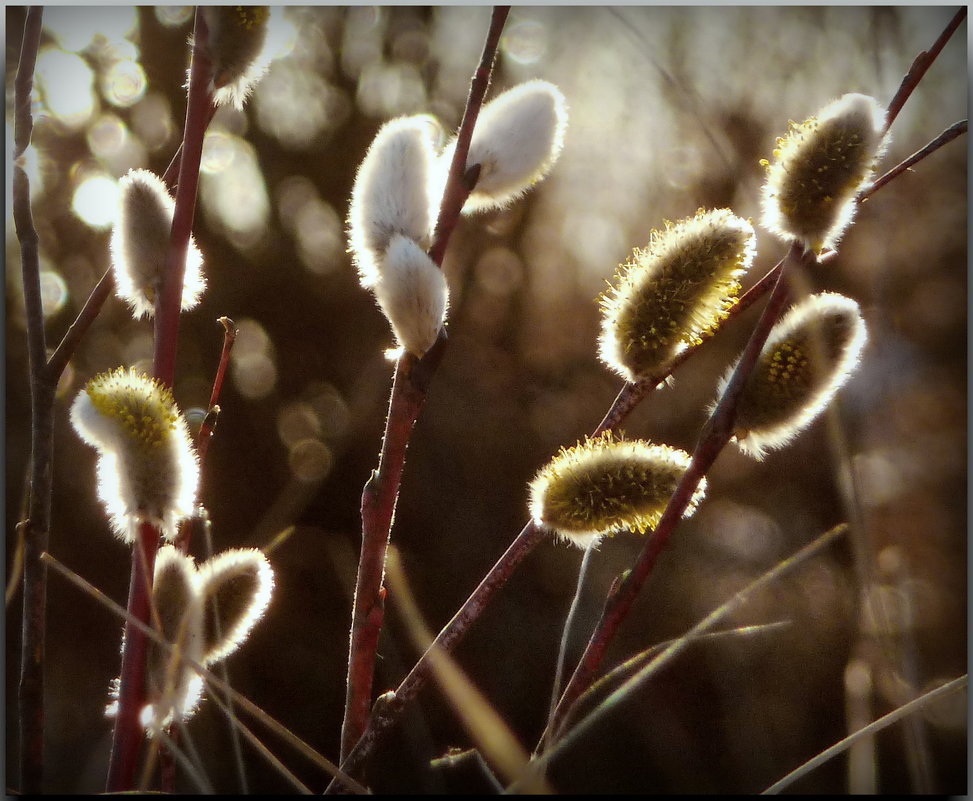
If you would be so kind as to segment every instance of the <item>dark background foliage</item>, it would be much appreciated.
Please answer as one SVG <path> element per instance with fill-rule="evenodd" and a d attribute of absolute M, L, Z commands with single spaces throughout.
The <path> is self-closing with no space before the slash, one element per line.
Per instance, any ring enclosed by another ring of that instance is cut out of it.
<path fill-rule="evenodd" d="M 922 8 L 513 8 L 499 60 L 494 91 L 536 75 L 557 83 L 572 108 L 565 150 L 550 178 L 509 210 L 464 221 L 452 240 L 445 267 L 451 288 L 450 345 L 412 439 L 393 535 L 421 609 L 434 630 L 446 622 L 526 521 L 526 484 L 545 459 L 594 428 L 622 383 L 596 359 L 597 296 L 618 263 L 654 229 L 703 207 L 725 207 L 759 220 L 760 166 L 788 125 L 849 90 L 889 100 L 915 55 L 934 41 L 954 9 Z M 868 201 L 834 262 L 809 276 L 814 288 L 853 295 L 863 308 L 871 337 L 860 370 L 839 399 L 851 462 L 835 459 L 823 419 L 786 449 L 756 463 L 729 449 L 714 466 L 705 505 L 678 532 L 609 654 L 611 664 L 683 631 L 760 573 L 846 517 L 839 487 L 854 476 L 865 533 L 878 560 L 874 591 L 888 598 L 905 673 L 884 672 L 866 620 L 850 545 L 844 541 L 756 599 L 733 618 L 736 625 L 789 620 L 786 629 L 696 646 L 553 768 L 552 783 L 561 792 L 756 792 L 849 732 L 843 676 L 851 659 L 874 668 L 870 718 L 900 705 L 909 682 L 919 691 L 966 670 L 966 140 L 961 138 Z M 201 488 L 216 547 L 262 546 L 290 525 L 293 535 L 272 554 L 278 584 L 270 611 L 228 667 L 235 686 L 323 753 L 337 756 L 362 485 L 376 463 L 392 369 L 382 352 L 393 343 L 386 321 L 358 284 L 344 247 L 343 222 L 356 168 L 381 121 L 405 113 L 434 112 L 448 129 L 457 125 L 487 24 L 487 8 L 289 8 L 290 42 L 243 111 L 220 111 L 208 139 L 195 229 L 210 285 L 199 307 L 182 317 L 175 394 L 186 411 L 205 407 L 222 342 L 216 318 L 227 314 L 242 329 Z M 31 175 L 53 343 L 59 339 L 108 263 L 109 228 L 92 220 L 111 202 L 76 203 L 78 188 L 97 176 L 116 179 L 134 166 L 163 172 L 179 141 L 190 21 L 173 10 L 46 8 Z M 573 592 L 580 553 L 552 542 L 533 553 L 458 650 L 459 661 L 524 743 L 532 747 L 543 727 L 560 628 Z M 47 686 L 48 790 L 85 793 L 102 789 L 111 731 L 103 713 L 108 683 L 118 672 L 120 620 L 55 574 L 50 578 Z M 151 328 L 112 297 L 74 359 L 61 387 L 56 436 L 53 555 L 122 604 L 126 599 L 129 555 L 111 536 L 94 492 L 95 455 L 69 427 L 68 403 L 95 372 L 151 358 Z M 377 791 L 484 790 L 476 770 L 431 768 L 428 761 L 470 741 L 449 707 L 431 687 L 375 759 L 369 777 Z M 919 717 L 922 746 L 906 743 L 901 725 L 876 737 L 879 791 L 965 793 L 965 698 L 955 696 Z M 756 314 L 751 310 L 632 415 L 625 432 L 691 450 L 720 373 L 740 348 Z M 6 555 L 10 565 L 29 449 L 28 391 L 18 247 L 7 214 Z M 886 166 L 899 161 L 966 114 L 965 24 L 897 120 Z M 622 535 L 602 545 L 584 595 L 576 657 L 613 578 L 635 559 L 639 538 Z M 189 728 L 216 788 L 237 793 L 225 720 L 207 701 Z M 417 658 L 392 600 L 380 651 L 377 690 L 394 686 Z M 20 596 L 7 609 L 7 758 L 16 765 L 16 690 Z M 13 82 L 25 10 L 6 9 L 8 146 Z M 846 760 L 839 757 L 796 786 L 807 793 L 845 792 Z M 247 750 L 251 790 L 287 791 L 290 787 Z M 784 247 L 760 229 L 754 280 L 783 256 Z M 323 777 L 270 736 L 270 747 L 315 790 Z M 78 103 L 73 117 L 56 105 L 59 85 Z M 925 761 L 929 784 L 913 785 L 909 767 Z M 60 49 L 76 61 L 50 59 Z"/>

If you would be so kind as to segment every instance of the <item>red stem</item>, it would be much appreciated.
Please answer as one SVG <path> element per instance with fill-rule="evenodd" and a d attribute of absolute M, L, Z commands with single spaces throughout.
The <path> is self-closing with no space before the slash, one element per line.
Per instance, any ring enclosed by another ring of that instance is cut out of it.
<path fill-rule="evenodd" d="M 387 548 L 409 439 L 416 419 L 426 397 L 428 385 L 440 362 L 446 345 L 445 332 L 441 330 L 439 339 L 421 360 L 406 352 L 397 361 L 389 407 L 389 413 L 378 467 L 365 485 L 362 496 L 362 545 L 353 608 L 346 690 L 346 700 L 341 739 L 341 757 L 346 757 L 365 730 L 370 712 L 376 650 L 383 620 L 385 591 L 382 586 Z M 448 242 L 478 174 L 478 164 L 468 170 L 466 162 L 474 125 L 488 87 L 500 37 L 510 7 L 495 7 L 479 66 L 474 74 L 436 226 L 430 257 L 441 266 Z"/>
<path fill-rule="evenodd" d="M 144 735 L 139 716 L 144 703 L 145 671 L 147 638 L 140 628 L 125 622 L 118 702 L 107 786 L 110 793 L 133 789 L 139 754 Z M 133 544 L 128 605 L 128 613 L 141 622 L 148 623 L 150 615 L 151 576 L 158 547 L 159 532 L 152 524 L 144 523 L 138 527 L 137 541 Z"/>
<path fill-rule="evenodd" d="M 389 411 L 378 469 L 372 473 L 363 490 L 361 505 L 363 537 L 353 610 L 352 630 L 347 679 L 345 716 L 342 732 L 342 757 L 348 752 L 364 731 L 370 710 L 374 660 L 383 620 L 385 592 L 382 586 L 388 541 L 409 438 L 425 396 L 411 382 L 411 374 L 418 360 L 407 352 L 398 359 L 390 400 Z"/>
<path fill-rule="evenodd" d="M 889 182 L 952 140 L 966 133 L 968 129 L 968 120 L 962 120 L 945 129 L 940 135 L 877 179 L 859 196 L 858 201 L 863 202 Z"/>
<path fill-rule="evenodd" d="M 170 387 L 173 382 L 185 264 L 192 230 L 199 177 L 199 170 L 204 134 L 210 117 L 212 68 L 210 59 L 205 51 L 206 29 L 201 13 L 197 10 L 195 25 L 186 118 L 183 141 L 183 154 L 180 164 L 170 244 L 165 272 L 156 302 L 154 376 Z"/>

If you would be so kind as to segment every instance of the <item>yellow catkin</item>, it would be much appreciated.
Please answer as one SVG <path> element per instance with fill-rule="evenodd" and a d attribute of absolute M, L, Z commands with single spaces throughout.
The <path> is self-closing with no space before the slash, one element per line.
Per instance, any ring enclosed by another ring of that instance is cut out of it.
<path fill-rule="evenodd" d="M 740 279 L 753 262 L 755 237 L 752 224 L 724 209 L 707 211 L 700 209 L 694 217 L 666 224 L 664 231 L 652 231 L 648 248 L 635 250 L 631 259 L 619 268 L 615 283 L 601 299 L 603 315 L 598 354 L 604 363 L 628 381 L 633 382 L 643 378 L 664 373 L 670 362 L 683 350 L 698 343 L 716 328 L 736 302 L 740 292 Z"/>
<path fill-rule="evenodd" d="M 530 484 L 530 510 L 535 523 L 550 528 L 563 538 L 579 547 L 591 547 L 604 535 L 629 529 L 642 533 L 655 528 L 672 494 L 690 462 L 689 454 L 678 449 L 645 441 L 617 439 L 608 432 L 600 437 L 587 439 L 570 448 L 564 448 L 540 471 Z M 704 479 L 695 492 L 684 515 L 689 517 L 705 495 Z"/>

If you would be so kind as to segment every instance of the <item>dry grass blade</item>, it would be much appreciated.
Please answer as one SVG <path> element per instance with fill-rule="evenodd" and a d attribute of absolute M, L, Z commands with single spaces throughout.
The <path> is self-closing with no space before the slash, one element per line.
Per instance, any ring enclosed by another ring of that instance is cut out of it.
<path fill-rule="evenodd" d="M 502 779 L 508 782 L 524 780 L 525 792 L 553 792 L 542 777 L 525 777 L 529 763 L 529 756 L 506 724 L 483 695 L 466 676 L 452 657 L 441 648 L 428 648 L 434 637 L 426 626 L 406 580 L 397 550 L 391 545 L 388 552 L 387 569 L 388 582 L 408 630 L 417 648 L 426 652 L 430 662 L 432 673 L 483 756 Z"/>
<path fill-rule="evenodd" d="M 940 699 L 965 688 L 968 682 L 968 675 L 964 674 L 898 708 L 835 744 L 784 777 L 762 792 L 766 795 L 776 794 L 821 765 L 849 748 L 860 739 L 871 735 L 922 709 Z"/>

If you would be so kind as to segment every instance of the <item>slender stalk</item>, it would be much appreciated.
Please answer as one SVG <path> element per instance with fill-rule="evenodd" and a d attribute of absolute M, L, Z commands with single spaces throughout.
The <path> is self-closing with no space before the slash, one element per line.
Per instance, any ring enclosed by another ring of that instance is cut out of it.
<path fill-rule="evenodd" d="M 584 553 L 580 567 L 574 595 L 562 630 L 562 634 L 557 657 L 548 714 L 548 720 L 542 740 L 542 745 L 547 737 L 547 733 L 551 730 L 555 712 L 562 688 L 563 677 L 571 636 L 575 626 L 577 615 L 581 605 L 582 593 L 595 548 L 586 548 Z"/>
<path fill-rule="evenodd" d="M 201 470 L 208 451 L 208 447 L 218 420 L 220 409 L 219 404 L 223 385 L 231 354 L 238 332 L 233 321 L 229 317 L 219 317 L 218 322 L 224 327 L 224 341 L 214 381 L 207 412 L 196 438 L 196 448 Z"/>
<path fill-rule="evenodd" d="M 165 271 L 156 302 L 154 376 L 168 385 L 173 383 L 184 273 L 194 217 L 204 134 L 210 118 L 212 65 L 205 48 L 207 32 L 201 13 L 197 10 L 195 23 L 186 116 L 183 140 L 183 155 L 180 163 L 170 244 Z"/>
<path fill-rule="evenodd" d="M 968 120 L 962 120 L 953 124 L 925 146 L 898 164 L 872 183 L 859 197 L 859 202 L 863 202 L 889 182 L 949 142 L 968 132 Z"/>
<path fill-rule="evenodd" d="M 968 673 L 940 686 L 907 703 L 852 734 L 825 750 L 766 789 L 760 794 L 767 795 L 776 794 L 821 765 L 849 748 L 861 739 L 872 735 L 940 699 L 965 688 L 968 683 Z"/>
<path fill-rule="evenodd" d="M 341 754 L 344 759 L 365 731 L 370 711 L 375 658 L 384 615 L 385 590 L 382 586 L 386 553 L 408 444 L 415 421 L 426 397 L 428 385 L 442 357 L 446 342 L 442 331 L 437 342 L 421 360 L 405 352 L 397 361 L 379 464 L 363 489 L 361 506 L 362 520 L 362 544 L 353 607 L 346 691 L 346 700 L 341 739 Z M 474 74 L 436 226 L 430 257 L 441 266 L 449 239 L 478 174 L 478 164 L 468 171 L 466 163 L 473 128 L 488 87 L 501 33 L 510 7 L 495 7 L 480 62 Z"/>
<path fill-rule="evenodd" d="M 194 215 L 203 138 L 209 118 L 212 65 L 206 52 L 207 32 L 201 13 L 196 12 L 183 147 L 166 269 L 156 301 L 155 326 L 154 376 L 169 386 L 173 383 L 184 272 Z M 145 700 L 145 669 L 147 642 L 142 631 L 126 622 L 124 637 L 117 715 L 114 729 L 107 787 L 109 793 L 133 789 L 139 754 L 144 736 L 138 717 Z M 152 572 L 159 543 L 159 531 L 144 523 L 140 528 L 138 541 L 133 549 L 128 608 L 133 619 L 144 622 L 149 620 Z"/>
<path fill-rule="evenodd" d="M 56 384 L 81 340 L 85 335 L 111 293 L 114 283 L 113 271 L 110 267 L 92 290 L 82 309 L 74 321 L 70 326 L 49 360 L 46 371 L 49 379 Z"/>
<path fill-rule="evenodd" d="M 964 5 L 955 14 L 929 51 L 922 51 L 917 55 L 889 105 L 886 117 L 886 130 L 890 127 L 911 95 L 946 44 L 967 16 L 967 9 Z"/>
<path fill-rule="evenodd" d="M 40 557 L 48 545 L 50 524 L 53 465 L 53 406 L 55 385 L 45 376 L 46 344 L 40 288 L 38 238 L 31 213 L 29 180 L 19 160 L 30 143 L 32 130 L 31 97 L 34 70 L 41 32 L 42 8 L 32 6 L 27 12 L 15 86 L 15 110 L 13 192 L 13 215 L 21 252 L 31 396 L 31 458 L 28 517 L 23 527 L 24 549 L 22 644 L 19 691 L 20 735 L 20 787 L 22 793 L 41 793 L 44 768 L 44 725 L 45 713 L 43 680 L 46 645 L 46 599 L 47 573 Z"/>

